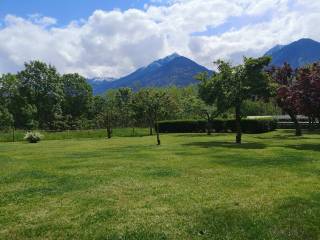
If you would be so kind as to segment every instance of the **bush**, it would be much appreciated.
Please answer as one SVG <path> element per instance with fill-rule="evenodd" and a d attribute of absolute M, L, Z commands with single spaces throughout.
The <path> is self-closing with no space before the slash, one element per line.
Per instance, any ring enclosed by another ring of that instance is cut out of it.
<path fill-rule="evenodd" d="M 43 137 L 40 133 L 36 132 L 27 132 L 24 138 L 24 140 L 28 141 L 30 143 L 36 143 L 40 141 Z"/>
<path fill-rule="evenodd" d="M 162 121 L 158 122 L 159 128 L 160 133 L 201 133 L 206 132 L 207 128 L 207 120 L 176 120 L 174 121 Z M 241 122 L 242 132 L 247 133 L 262 133 L 272 131 L 277 128 L 277 121 L 270 118 L 271 119 L 262 118 L 264 119 L 243 119 Z M 232 119 L 216 119 L 212 121 L 212 130 L 216 132 L 236 132 L 236 121 Z"/>

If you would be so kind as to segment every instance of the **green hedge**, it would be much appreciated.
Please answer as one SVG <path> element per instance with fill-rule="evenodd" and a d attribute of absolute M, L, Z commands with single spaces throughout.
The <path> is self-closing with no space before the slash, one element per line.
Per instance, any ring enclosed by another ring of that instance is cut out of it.
<path fill-rule="evenodd" d="M 171 121 L 162 121 L 158 122 L 159 130 L 162 133 L 198 133 L 205 132 L 207 128 L 207 122 L 203 120 L 175 120 Z"/>
<path fill-rule="evenodd" d="M 160 133 L 202 133 L 207 131 L 208 124 L 206 120 L 175 120 L 173 121 L 162 121 L 158 122 L 159 129 Z M 277 128 L 277 121 L 272 119 L 242 119 L 241 122 L 242 131 L 245 133 L 262 133 L 272 131 Z M 236 124 L 235 120 L 229 119 L 216 119 L 212 121 L 212 130 L 215 132 L 236 132 Z"/>

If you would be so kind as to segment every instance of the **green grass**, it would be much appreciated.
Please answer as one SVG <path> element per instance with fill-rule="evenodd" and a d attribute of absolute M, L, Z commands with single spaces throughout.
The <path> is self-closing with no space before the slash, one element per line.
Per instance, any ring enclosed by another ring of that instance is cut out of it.
<path fill-rule="evenodd" d="M 0 143 L 0 239 L 194 239 L 284 239 L 297 240 L 320 239 L 320 134 L 306 134 L 300 138 L 294 137 L 292 131 L 282 130 L 260 135 L 244 135 L 244 142 L 241 146 L 233 144 L 235 134 L 217 134 L 210 137 L 198 134 L 178 134 L 162 136 L 162 146 L 155 146 L 155 137 L 117 137 L 110 140 L 102 139 L 80 139 L 53 141 L 43 141 L 37 144 L 17 143 Z"/>
<path fill-rule="evenodd" d="M 86 138 L 97 139 L 106 138 L 107 134 L 105 129 L 99 129 L 97 130 L 74 130 L 58 132 L 36 131 L 41 133 L 44 137 L 45 140 L 54 140 L 75 139 L 82 139 Z M 145 128 L 135 128 L 134 130 L 131 128 L 114 128 L 113 131 L 113 136 L 120 137 L 129 137 L 146 136 L 149 134 L 149 130 Z M 12 129 L 8 131 L 0 131 L 0 142 L 13 142 L 13 134 Z M 22 130 L 18 130 L 14 132 L 14 137 L 16 142 L 23 141 L 26 131 Z"/>

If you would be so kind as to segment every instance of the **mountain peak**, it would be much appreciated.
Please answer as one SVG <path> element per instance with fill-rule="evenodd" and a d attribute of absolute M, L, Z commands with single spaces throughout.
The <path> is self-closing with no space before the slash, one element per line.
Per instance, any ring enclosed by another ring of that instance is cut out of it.
<path fill-rule="evenodd" d="M 206 68 L 187 58 L 180 55 L 174 52 L 173 54 L 153 62 L 147 66 L 140 68 L 134 72 L 126 76 L 112 82 L 108 82 L 99 89 L 96 88 L 95 94 L 99 94 L 104 92 L 109 89 L 114 89 L 122 87 L 130 87 L 134 89 L 138 89 L 142 87 L 162 87 L 174 85 L 177 86 L 186 86 L 197 83 L 195 77 L 198 73 L 203 72 L 207 72 L 210 74 L 213 72 Z"/>
<path fill-rule="evenodd" d="M 177 53 L 176 52 L 172 53 L 172 54 L 167 56 L 167 57 L 164 58 L 166 59 L 171 59 L 171 60 L 178 57 L 180 57 L 182 56 Z"/>
<path fill-rule="evenodd" d="M 150 66 L 154 64 L 160 64 L 161 66 L 170 62 L 175 59 L 182 56 L 178 55 L 180 54 L 174 53 L 165 57 L 155 61 L 148 66 Z"/>
<path fill-rule="evenodd" d="M 292 43 L 292 44 L 299 43 L 320 43 L 312 39 L 308 38 L 302 38 L 298 40 Z"/>
<path fill-rule="evenodd" d="M 303 38 L 298 40 L 287 45 L 278 45 L 269 50 L 265 55 L 271 56 L 272 60 L 271 64 L 277 66 L 281 66 L 286 62 L 290 64 L 294 68 L 301 67 L 315 62 L 320 61 L 320 43 L 312 39 L 307 38 Z"/>

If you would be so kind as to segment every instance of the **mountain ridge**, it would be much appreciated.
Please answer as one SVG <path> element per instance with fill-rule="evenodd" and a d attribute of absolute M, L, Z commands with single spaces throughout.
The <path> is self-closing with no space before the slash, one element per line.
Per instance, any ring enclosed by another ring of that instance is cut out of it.
<path fill-rule="evenodd" d="M 110 89 L 114 89 L 122 87 L 130 87 L 134 89 L 137 89 L 141 87 L 164 87 L 172 85 L 181 87 L 196 83 L 195 75 L 201 72 L 213 73 L 214 72 L 202 66 L 190 59 L 175 53 L 157 60 L 144 67 L 142 67 L 131 73 L 123 77 L 116 79 L 112 78 L 98 79 L 88 79 L 88 83 L 92 86 L 95 95 L 101 94 Z M 320 60 L 320 42 L 307 38 L 303 38 L 286 45 L 276 45 L 265 53 L 264 56 L 271 56 L 272 60 L 271 65 L 280 66 L 287 62 L 294 68 L 300 67 Z"/>
<path fill-rule="evenodd" d="M 144 67 L 142 67 L 131 73 L 125 76 L 115 80 L 111 81 L 103 81 L 100 83 L 92 79 L 88 80 L 89 84 L 93 87 L 94 95 L 101 94 L 110 89 L 114 89 L 122 87 L 130 87 L 134 89 L 137 89 L 141 87 L 164 87 L 172 85 L 179 86 L 181 87 L 196 83 L 195 77 L 198 73 L 203 72 L 207 72 L 211 75 L 212 71 L 200 65 L 192 60 L 175 53 L 155 61 Z"/>

